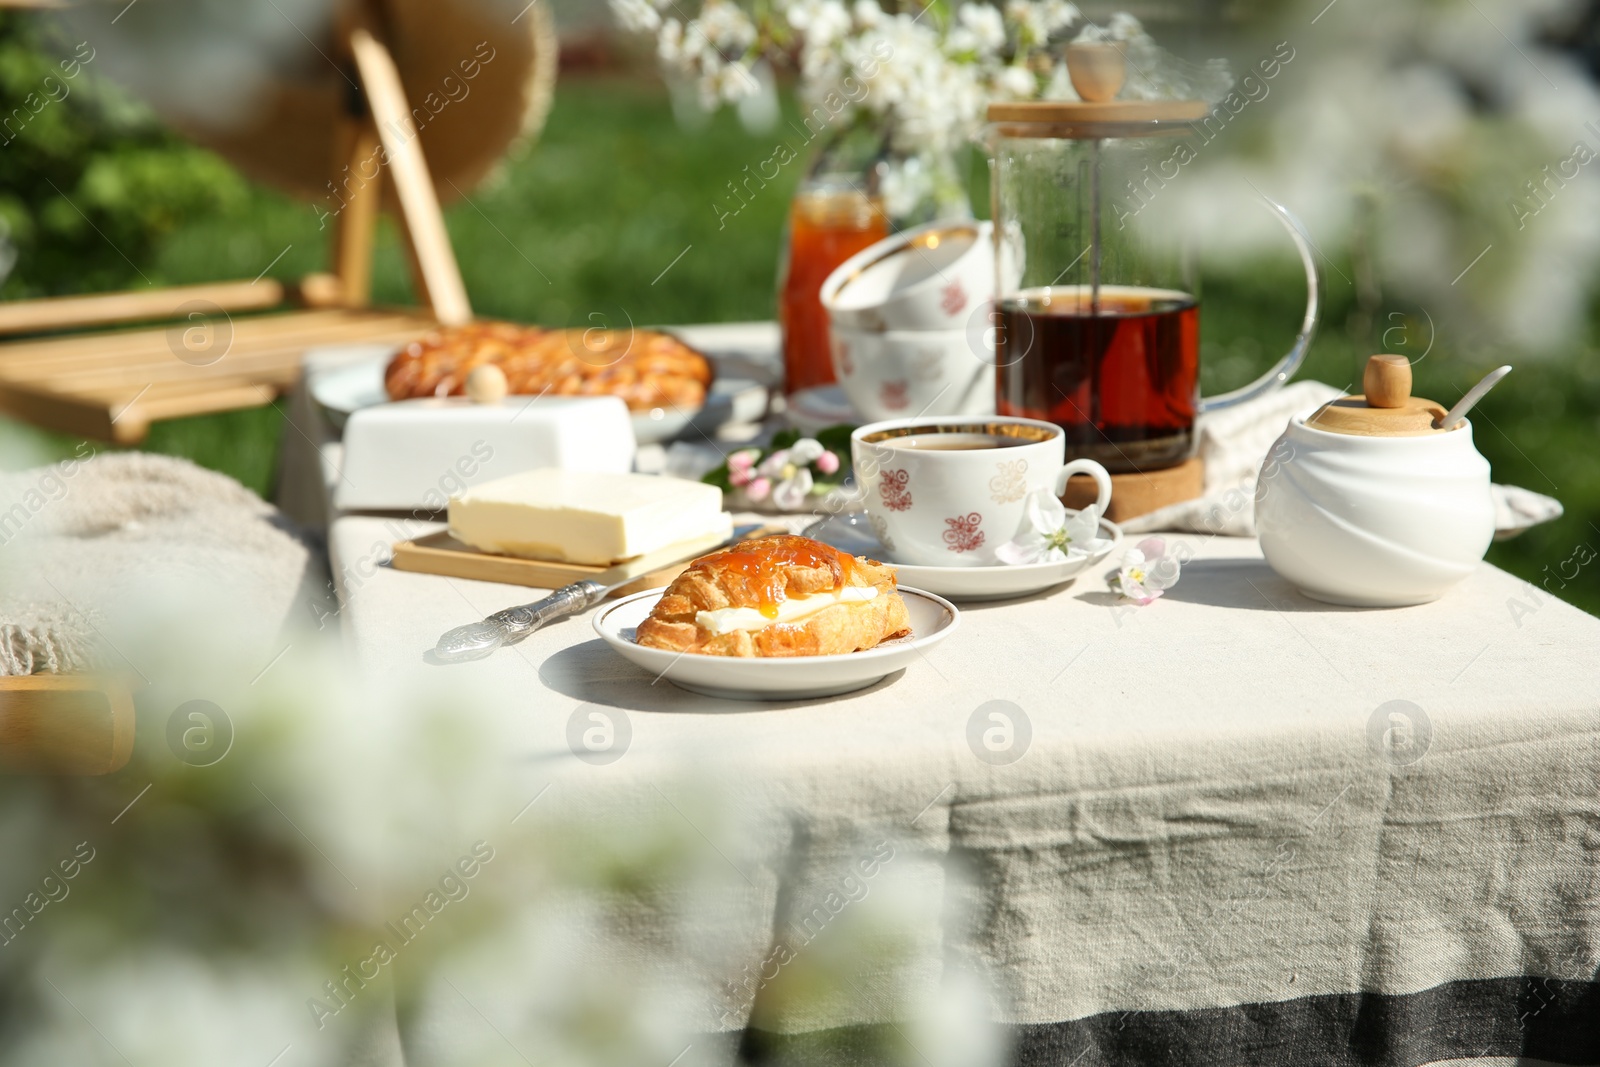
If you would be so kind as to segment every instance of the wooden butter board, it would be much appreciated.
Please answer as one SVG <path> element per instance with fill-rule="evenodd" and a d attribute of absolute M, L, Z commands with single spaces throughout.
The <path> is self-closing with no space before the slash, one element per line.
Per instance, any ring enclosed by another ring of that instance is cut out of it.
<path fill-rule="evenodd" d="M 446 530 L 393 546 L 391 565 L 399 570 L 533 587 L 554 589 L 591 578 L 611 568 L 599 566 L 527 559 L 483 552 L 455 540 Z M 726 541 L 726 535 L 713 535 L 672 546 L 617 565 L 638 578 L 609 594 L 614 597 L 666 586 L 687 568 L 688 563 Z M 750 534 L 754 537 L 789 532 L 781 527 L 765 527 Z"/>

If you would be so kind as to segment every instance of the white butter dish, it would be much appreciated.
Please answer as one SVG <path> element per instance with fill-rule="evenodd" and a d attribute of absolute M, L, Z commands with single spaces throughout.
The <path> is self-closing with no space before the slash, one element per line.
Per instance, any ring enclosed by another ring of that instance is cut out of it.
<path fill-rule="evenodd" d="M 459 397 L 417 399 L 365 407 L 351 413 L 344 429 L 342 472 L 335 493 L 335 506 L 342 510 L 445 510 L 450 497 L 474 485 L 539 467 L 591 472 L 624 473 L 631 470 L 636 449 L 631 417 L 623 401 L 614 397 L 546 397 L 511 397 L 498 404 L 478 404 Z"/>

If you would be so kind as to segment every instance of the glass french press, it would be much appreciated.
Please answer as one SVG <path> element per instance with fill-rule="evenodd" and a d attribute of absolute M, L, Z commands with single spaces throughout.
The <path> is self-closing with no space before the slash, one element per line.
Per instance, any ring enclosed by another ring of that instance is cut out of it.
<path fill-rule="evenodd" d="M 1307 309 L 1294 346 L 1266 374 L 1241 389 L 1203 400 L 1199 392 L 1199 298 L 1188 244 L 1173 233 L 1172 211 L 1153 210 L 1165 190 L 1199 152 L 1211 106 L 1201 101 L 1087 99 L 993 104 L 987 112 L 997 273 L 990 327 L 997 373 L 997 413 L 1052 421 L 1065 429 L 1068 458 L 1093 458 L 1113 472 L 1160 470 L 1183 462 L 1194 452 L 1196 415 L 1265 394 L 1284 383 L 1303 361 L 1317 321 L 1319 285 L 1312 249 L 1300 223 L 1283 206 L 1267 201 L 1298 249 L 1307 280 Z"/>

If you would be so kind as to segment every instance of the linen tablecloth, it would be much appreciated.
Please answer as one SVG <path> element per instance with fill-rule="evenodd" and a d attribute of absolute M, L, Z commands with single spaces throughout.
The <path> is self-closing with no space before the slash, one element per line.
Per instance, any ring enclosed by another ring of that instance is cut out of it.
<path fill-rule="evenodd" d="M 391 1053 L 413 1066 L 472 1061 L 472 1049 L 559 1061 L 574 1017 L 609 1018 L 620 1046 L 666 1062 L 1144 1064 L 1412 1064 L 1475 1058 L 1600 1063 L 1600 622 L 1487 564 L 1436 604 L 1393 610 L 1345 610 L 1306 600 L 1268 569 L 1253 538 L 1171 536 L 1193 558 L 1168 596 L 1142 609 L 1116 600 L 1095 573 L 1052 593 L 965 609 L 959 630 L 900 675 L 861 693 L 805 704 L 727 702 L 691 695 L 624 662 L 598 640 L 585 618 L 565 621 L 479 663 L 438 668 L 422 659 L 441 631 L 531 597 L 521 588 L 397 572 L 379 564 L 389 542 L 430 525 L 348 516 L 331 528 L 345 634 L 366 675 L 402 702 L 431 699 L 450 710 L 439 744 L 463 748 L 471 780 L 436 798 L 460 837 L 493 841 L 500 889 L 474 890 L 498 918 L 431 961 L 402 959 Z M 654 1037 L 623 1041 L 645 1019 Z"/>
<path fill-rule="evenodd" d="M 969 608 L 956 634 L 897 678 L 860 693 L 808 704 L 737 704 L 688 695 L 616 658 L 578 618 L 480 663 L 443 669 L 421 659 L 442 630 L 536 595 L 525 589 L 394 572 L 384 564 L 392 541 L 438 528 L 397 518 L 335 517 L 330 536 L 340 627 L 379 699 L 352 729 L 392 760 L 398 747 L 425 773 L 371 804 L 402 812 L 408 833 L 381 846 L 420 871 L 477 838 L 496 851 L 469 900 L 417 935 L 419 892 L 394 889 L 370 921 L 396 931 L 389 1000 L 319 1001 L 318 1036 L 371 1009 L 357 1062 L 422 1065 L 469 1062 L 1053 1064 L 1304 1063 L 1416 1064 L 1457 1059 L 1599 1063 L 1600 857 L 1600 622 L 1487 565 L 1440 603 L 1388 612 L 1336 609 L 1304 599 L 1267 569 L 1253 539 L 1192 534 L 1168 538 L 1194 555 L 1177 589 L 1147 609 L 1115 601 L 1098 574 L 1046 595 Z M 303 432 L 286 437 L 283 503 L 315 522 L 338 470 L 338 442 L 301 396 L 290 410 Z M 701 348 L 771 361 L 776 336 L 769 323 L 686 330 Z M 1236 528 L 1204 515 L 1177 519 L 1208 531 Z"/>

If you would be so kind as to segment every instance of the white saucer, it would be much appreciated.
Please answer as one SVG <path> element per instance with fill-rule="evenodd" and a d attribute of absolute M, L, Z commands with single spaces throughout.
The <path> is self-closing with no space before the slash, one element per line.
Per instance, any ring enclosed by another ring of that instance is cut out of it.
<path fill-rule="evenodd" d="M 787 397 L 785 415 L 789 422 L 805 434 L 812 434 L 829 427 L 842 424 L 857 425 L 867 421 L 854 408 L 841 387 L 836 384 L 803 389 Z"/>
<path fill-rule="evenodd" d="M 936 567 L 900 563 L 882 545 L 862 512 L 829 516 L 807 527 L 802 534 L 856 555 L 860 555 L 893 565 L 900 580 L 960 602 L 1011 599 L 1043 591 L 1070 581 L 1105 559 L 1123 536 L 1119 526 L 1103 518 L 1100 525 L 1105 536 L 1091 541 L 1088 552 L 1071 552 L 1066 560 L 1048 563 L 970 567 Z"/>
<path fill-rule="evenodd" d="M 848 654 L 783 658 L 742 658 L 671 652 L 635 644 L 635 627 L 648 616 L 664 591 L 650 590 L 621 599 L 597 614 L 592 625 L 601 638 L 620 654 L 656 678 L 664 678 L 680 688 L 703 695 L 732 699 L 771 700 L 822 698 L 865 688 L 908 666 L 950 634 L 959 624 L 959 609 L 941 597 L 901 586 L 899 590 L 907 606 L 913 634 L 885 642 L 872 649 Z"/>
<path fill-rule="evenodd" d="M 693 423 L 708 432 L 727 421 L 757 421 L 765 410 L 766 391 L 757 383 L 746 378 L 719 378 L 713 381 L 705 406 L 692 410 L 669 407 L 634 413 L 631 419 L 637 444 L 661 443 L 675 439 Z M 331 368 L 314 374 L 309 383 L 311 395 L 335 427 L 342 429 L 348 417 L 357 410 L 389 401 L 384 384 L 384 371 L 393 353 L 393 349 L 380 358 L 363 360 Z"/>

